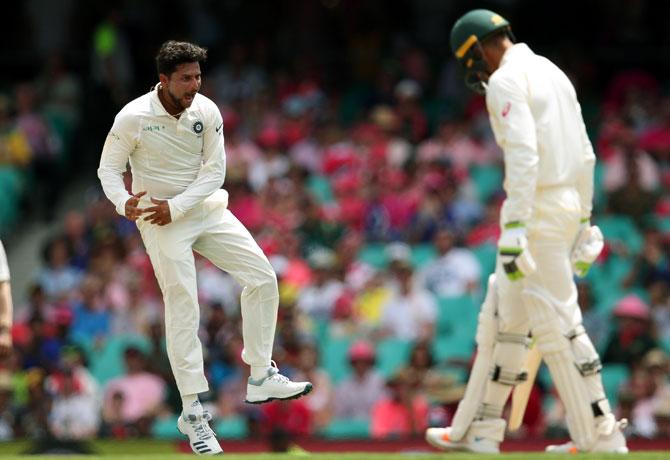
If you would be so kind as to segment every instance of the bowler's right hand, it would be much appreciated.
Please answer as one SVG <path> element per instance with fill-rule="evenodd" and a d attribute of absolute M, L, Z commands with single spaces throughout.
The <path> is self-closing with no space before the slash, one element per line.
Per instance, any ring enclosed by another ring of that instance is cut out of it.
<path fill-rule="evenodd" d="M 145 210 L 138 207 L 140 199 L 142 196 L 146 195 L 147 191 L 142 191 L 135 194 L 130 198 L 126 201 L 125 208 L 125 217 L 132 221 L 136 221 L 142 214 Z"/>

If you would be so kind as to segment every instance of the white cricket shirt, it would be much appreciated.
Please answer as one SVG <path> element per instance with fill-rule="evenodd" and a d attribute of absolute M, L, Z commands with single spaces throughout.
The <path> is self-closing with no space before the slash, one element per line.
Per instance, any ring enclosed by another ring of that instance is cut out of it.
<path fill-rule="evenodd" d="M 147 195 L 142 198 L 141 207 L 151 206 L 149 198 L 168 199 L 172 221 L 178 220 L 187 211 L 221 188 L 225 175 L 225 155 L 222 117 L 215 103 L 201 94 L 196 94 L 191 105 L 177 118 L 170 115 L 159 100 L 156 86 L 152 91 L 128 103 L 117 115 L 103 147 L 98 174 L 105 194 L 116 207 L 118 213 L 125 216 L 125 203 L 131 196 L 125 189 L 122 176 L 129 160 L 133 177 L 132 192 L 147 191 Z"/>
<path fill-rule="evenodd" d="M 505 52 L 500 66 L 490 77 L 487 89 L 486 100 L 490 121 L 497 142 L 504 152 L 505 174 L 504 186 L 507 196 L 503 208 L 503 222 L 517 221 L 528 222 L 532 215 L 532 208 L 536 192 L 553 187 L 574 187 L 580 195 L 582 217 L 591 217 L 595 155 L 587 135 L 580 108 L 573 85 L 565 74 L 549 60 L 533 53 L 527 45 L 520 43 L 514 45 Z"/>

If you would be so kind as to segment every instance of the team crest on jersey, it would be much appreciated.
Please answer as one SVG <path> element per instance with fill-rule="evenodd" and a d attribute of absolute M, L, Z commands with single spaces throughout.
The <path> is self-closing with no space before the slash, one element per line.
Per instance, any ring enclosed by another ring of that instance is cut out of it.
<path fill-rule="evenodd" d="M 203 123 L 199 120 L 198 120 L 193 124 L 192 128 L 195 133 L 198 134 L 202 133 L 204 126 L 203 128 Z"/>

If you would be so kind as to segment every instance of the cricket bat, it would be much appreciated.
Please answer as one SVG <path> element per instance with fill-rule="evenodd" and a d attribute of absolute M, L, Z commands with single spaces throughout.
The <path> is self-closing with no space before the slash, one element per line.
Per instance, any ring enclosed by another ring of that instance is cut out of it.
<path fill-rule="evenodd" d="M 514 431 L 518 430 L 522 423 L 525 412 L 531 391 L 533 387 L 538 370 L 542 361 L 542 357 L 535 342 L 533 342 L 528 352 L 524 368 L 528 374 L 527 380 L 516 386 L 515 387 L 512 394 L 512 403 L 508 426 L 509 431 Z"/>

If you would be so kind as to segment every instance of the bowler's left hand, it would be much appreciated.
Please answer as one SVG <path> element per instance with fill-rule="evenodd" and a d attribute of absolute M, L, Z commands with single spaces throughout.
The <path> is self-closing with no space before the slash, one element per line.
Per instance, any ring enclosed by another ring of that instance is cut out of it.
<path fill-rule="evenodd" d="M 151 201 L 155 206 L 144 208 L 144 213 L 148 215 L 144 219 L 144 220 L 156 225 L 163 226 L 168 224 L 172 222 L 169 205 L 167 200 L 162 200 L 151 198 Z"/>

